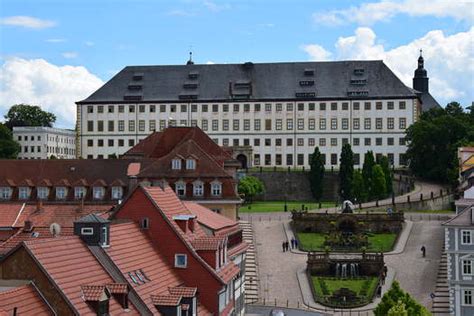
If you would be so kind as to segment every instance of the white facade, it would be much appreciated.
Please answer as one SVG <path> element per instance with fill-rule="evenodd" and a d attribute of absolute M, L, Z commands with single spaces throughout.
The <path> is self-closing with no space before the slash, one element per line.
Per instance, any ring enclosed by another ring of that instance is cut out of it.
<path fill-rule="evenodd" d="M 364 155 L 370 149 L 376 154 L 386 155 L 393 161 L 395 168 L 404 165 L 404 155 L 406 148 L 404 137 L 406 128 L 416 121 L 419 114 L 419 101 L 415 98 L 396 99 L 307 100 L 260 102 L 249 101 L 213 102 L 145 103 L 98 104 L 78 104 L 78 123 L 79 133 L 78 156 L 85 158 L 106 158 L 112 155 L 121 155 L 155 130 L 159 131 L 168 126 L 198 126 L 221 146 L 251 146 L 253 150 L 252 157 L 246 157 L 250 166 L 279 167 L 309 167 L 309 157 L 317 145 L 326 160 L 326 168 L 337 168 L 339 164 L 339 157 L 343 143 L 350 143 L 355 154 L 355 167 L 362 166 Z"/>
<path fill-rule="evenodd" d="M 20 144 L 20 151 L 18 155 L 18 159 L 47 159 L 54 155 L 56 158 L 67 159 L 72 159 L 76 158 L 76 133 L 72 130 L 44 127 L 13 127 L 13 139 Z"/>

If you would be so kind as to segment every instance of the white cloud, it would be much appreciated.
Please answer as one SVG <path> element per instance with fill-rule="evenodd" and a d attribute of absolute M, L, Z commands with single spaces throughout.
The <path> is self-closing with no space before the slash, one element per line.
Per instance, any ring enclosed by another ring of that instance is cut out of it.
<path fill-rule="evenodd" d="M 215 62 L 213 61 L 207 61 L 206 64 L 211 65 L 211 64 L 215 64 Z"/>
<path fill-rule="evenodd" d="M 12 16 L 10 17 L 1 18 L 0 20 L 0 24 L 4 25 L 24 27 L 25 28 L 40 29 L 54 27 L 56 24 L 56 22 L 49 20 L 45 20 L 33 17 L 27 16 Z"/>
<path fill-rule="evenodd" d="M 66 42 L 66 39 L 60 38 L 53 38 L 45 40 L 46 42 L 51 43 L 59 43 Z"/>
<path fill-rule="evenodd" d="M 341 10 L 333 10 L 322 12 L 317 12 L 313 14 L 313 18 L 316 23 L 331 26 L 335 26 L 351 22 L 363 25 L 371 25 L 376 22 L 381 21 L 387 21 L 399 14 L 405 14 L 411 16 L 421 16 L 450 17 L 459 20 L 473 21 L 474 17 L 474 5 L 472 1 L 458 1 L 436 0 L 406 0 L 402 1 L 388 0 L 383 0 L 378 2 L 367 2 L 357 6 L 351 6 L 350 8 Z"/>
<path fill-rule="evenodd" d="M 75 126 L 76 110 L 75 102 L 84 99 L 101 86 L 103 83 L 100 79 L 81 66 L 57 66 L 42 59 L 33 59 L 29 60 L 18 58 L 12 58 L 7 60 L 1 65 L 0 72 L 0 112 L 6 113 L 13 104 L 23 103 L 39 105 L 45 110 L 55 113 L 58 119 L 57 124 L 62 126 L 71 128 Z"/>
<path fill-rule="evenodd" d="M 183 10 L 174 10 L 167 12 L 167 15 L 174 16 L 187 17 L 191 17 L 196 15 L 196 13 L 194 12 Z"/>
<path fill-rule="evenodd" d="M 84 42 L 84 45 L 90 47 L 94 46 L 95 44 L 95 43 L 91 41 L 88 41 Z"/>
<path fill-rule="evenodd" d="M 309 55 L 311 60 L 314 61 L 323 61 L 330 60 L 331 56 L 331 52 L 328 51 L 321 46 L 316 44 L 311 44 L 307 45 L 302 45 L 301 48 L 302 49 Z"/>
<path fill-rule="evenodd" d="M 412 87 L 413 73 L 416 67 L 419 49 L 423 49 L 423 55 L 430 80 L 430 93 L 443 105 L 454 99 L 460 100 L 464 105 L 470 103 L 474 98 L 473 88 L 474 82 L 474 49 L 472 45 L 472 38 L 474 38 L 474 26 L 467 31 L 449 35 L 444 34 L 442 30 L 434 30 L 429 32 L 424 36 L 409 43 L 395 48 L 386 50 L 384 46 L 377 42 L 376 34 L 368 27 L 359 27 L 353 36 L 339 38 L 335 44 L 335 52 L 332 56 L 337 60 L 383 60 L 407 86 Z M 314 46 L 307 45 L 302 48 L 308 53 L 311 59 L 315 59 L 320 50 L 324 56 L 325 49 L 321 47 L 313 51 L 305 48 Z"/>
<path fill-rule="evenodd" d="M 62 53 L 62 56 L 67 59 L 73 59 L 78 57 L 78 53 L 76 52 L 66 52 Z"/>
<path fill-rule="evenodd" d="M 230 5 L 228 4 L 221 4 L 219 5 L 214 2 L 208 1 L 204 1 L 203 4 L 207 9 L 213 12 L 219 12 L 225 10 L 230 9 Z"/>

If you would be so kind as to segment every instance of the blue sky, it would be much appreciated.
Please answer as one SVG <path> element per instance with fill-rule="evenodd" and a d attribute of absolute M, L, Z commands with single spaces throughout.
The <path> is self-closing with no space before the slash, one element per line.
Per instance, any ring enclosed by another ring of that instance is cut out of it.
<path fill-rule="evenodd" d="M 51 111 L 58 112 L 60 126 L 71 126 L 74 121 L 74 101 L 84 98 L 126 65 L 151 64 L 184 64 L 191 48 L 196 63 L 229 63 L 249 61 L 258 62 L 355 59 L 383 59 L 407 85 L 411 85 L 411 80 L 419 48 L 423 48 L 431 82 L 432 94 L 443 104 L 454 99 L 468 106 L 473 100 L 474 73 L 473 40 L 473 2 L 413 0 L 391 1 L 202 1 L 195 0 L 171 1 L 136 0 L 132 1 L 94 1 L 88 0 L 46 1 L 0 0 L 0 61 L 3 70 L 0 76 L 0 114 L 5 113 L 12 102 L 36 102 Z"/>

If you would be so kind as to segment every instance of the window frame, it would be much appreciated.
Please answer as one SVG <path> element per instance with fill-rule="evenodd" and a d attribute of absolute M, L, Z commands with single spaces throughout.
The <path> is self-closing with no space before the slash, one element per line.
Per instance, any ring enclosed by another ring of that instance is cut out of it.
<path fill-rule="evenodd" d="M 187 255 L 182 253 L 177 253 L 175 254 L 174 267 L 176 268 L 180 268 L 182 269 L 187 268 Z M 184 258 L 184 262 L 183 264 L 179 263 L 179 257 Z"/>

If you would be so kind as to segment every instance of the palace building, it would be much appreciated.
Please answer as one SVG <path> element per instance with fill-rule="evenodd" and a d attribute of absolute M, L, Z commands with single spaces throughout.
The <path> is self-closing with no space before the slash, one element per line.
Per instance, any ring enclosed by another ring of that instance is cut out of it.
<path fill-rule="evenodd" d="M 259 166 L 296 167 L 308 167 L 310 156 L 315 146 L 319 147 L 325 159 L 326 168 L 337 167 L 342 144 L 349 143 L 353 146 L 355 166 L 361 166 L 364 153 L 370 150 L 379 155 L 387 155 L 396 168 L 405 165 L 405 130 L 416 121 L 422 111 L 439 105 L 429 93 L 427 72 L 424 68 L 424 60 L 420 54 L 412 88 L 408 87 L 381 61 L 290 62 L 276 63 L 212 64 L 194 64 L 190 58 L 186 65 L 136 66 L 127 66 L 88 98 L 77 103 L 78 155 L 83 158 L 106 158 L 123 154 L 153 132 L 163 130 L 169 126 L 198 126 L 219 145 L 233 147 L 234 157 L 241 161 L 243 167 Z"/>

